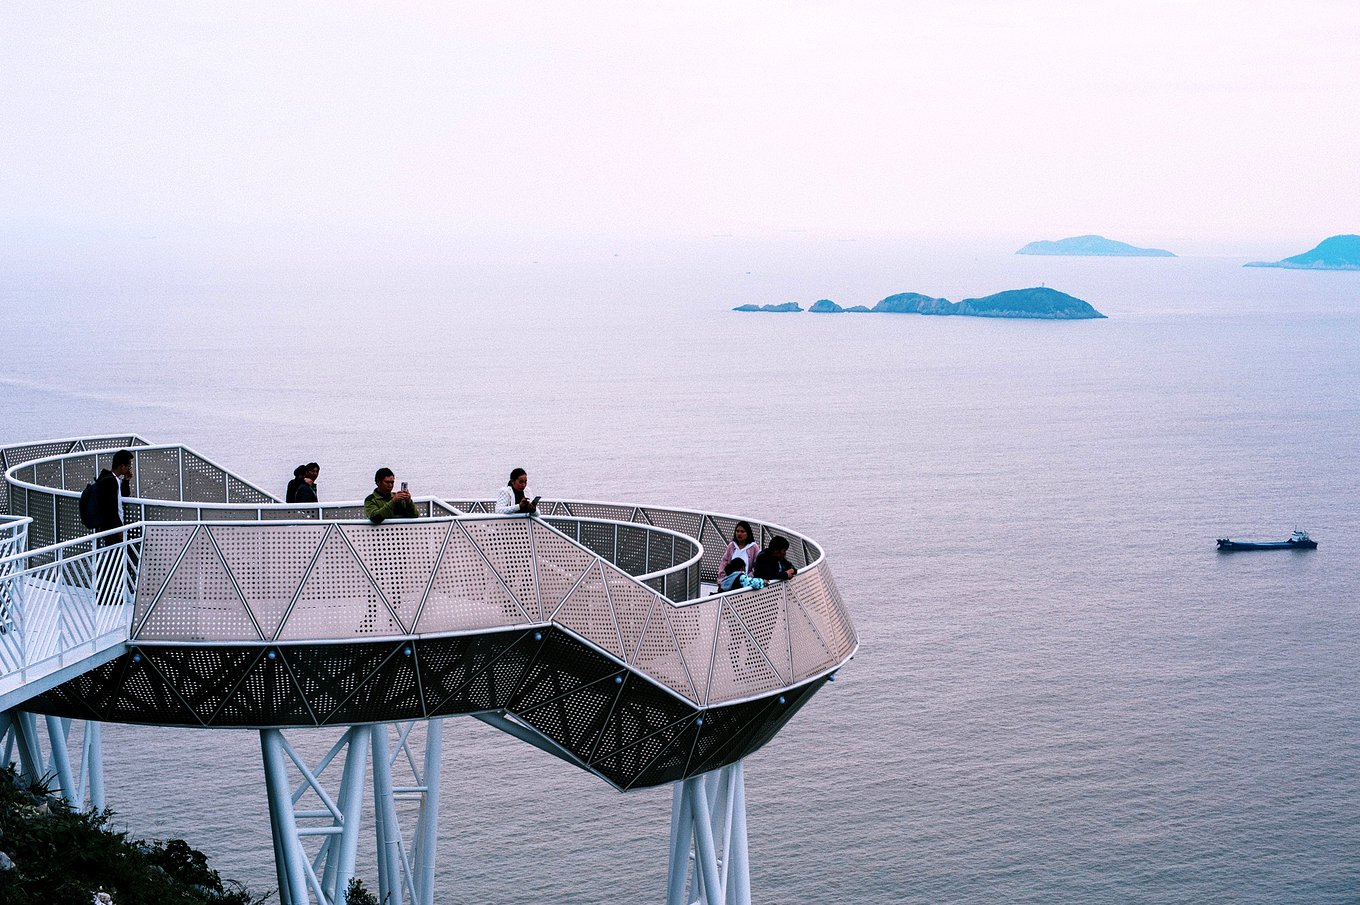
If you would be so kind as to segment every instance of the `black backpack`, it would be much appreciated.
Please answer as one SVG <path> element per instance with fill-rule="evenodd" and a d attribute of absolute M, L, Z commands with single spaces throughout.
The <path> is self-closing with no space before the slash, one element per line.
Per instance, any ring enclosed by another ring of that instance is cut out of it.
<path fill-rule="evenodd" d="M 83 490 L 79 499 L 79 514 L 81 521 L 86 528 L 93 530 L 97 527 L 98 514 L 97 491 L 97 481 L 89 483 Z"/>

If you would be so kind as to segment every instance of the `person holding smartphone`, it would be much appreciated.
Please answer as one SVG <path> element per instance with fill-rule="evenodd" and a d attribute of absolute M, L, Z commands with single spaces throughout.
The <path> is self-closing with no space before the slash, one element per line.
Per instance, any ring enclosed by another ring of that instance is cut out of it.
<path fill-rule="evenodd" d="M 364 500 L 365 513 L 373 524 L 380 524 L 387 519 L 398 518 L 418 518 L 419 514 L 404 481 L 399 490 L 395 490 L 395 476 L 390 468 L 382 467 L 375 472 L 375 491 Z"/>
<path fill-rule="evenodd" d="M 530 498 L 527 493 L 527 472 L 522 468 L 514 468 L 511 473 L 507 485 L 498 491 L 495 507 L 496 513 L 506 515 L 535 513 L 539 497 Z"/>

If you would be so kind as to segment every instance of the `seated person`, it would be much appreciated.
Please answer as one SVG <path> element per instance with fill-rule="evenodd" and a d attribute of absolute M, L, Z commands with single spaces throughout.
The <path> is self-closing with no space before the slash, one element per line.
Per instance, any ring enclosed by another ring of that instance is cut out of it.
<path fill-rule="evenodd" d="M 364 500 L 364 509 L 371 522 L 376 525 L 389 518 L 418 518 L 419 514 L 404 483 L 401 489 L 394 492 L 395 478 L 391 469 L 385 467 L 377 470 L 375 474 L 375 491 Z"/>
<path fill-rule="evenodd" d="M 777 535 L 771 539 L 768 546 L 758 554 L 753 570 L 755 577 L 766 581 L 791 579 L 798 570 L 787 561 L 786 556 L 789 546 L 789 541 L 782 536 Z"/>
<path fill-rule="evenodd" d="M 720 591 L 730 591 L 744 588 L 763 589 L 766 583 L 761 579 L 751 577 L 745 573 L 746 563 L 742 558 L 736 557 L 728 562 L 725 568 L 725 573 L 719 582 Z"/>
<path fill-rule="evenodd" d="M 514 468 L 511 473 L 507 485 L 499 490 L 495 505 L 495 513 L 504 515 L 515 514 L 530 514 L 536 512 L 536 506 L 527 493 L 527 472 L 522 468 Z"/>

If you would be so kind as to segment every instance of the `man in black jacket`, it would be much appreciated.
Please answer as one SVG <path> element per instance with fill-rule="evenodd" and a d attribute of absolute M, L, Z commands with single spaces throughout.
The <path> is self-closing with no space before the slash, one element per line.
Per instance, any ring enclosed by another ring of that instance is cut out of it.
<path fill-rule="evenodd" d="M 766 549 L 757 555 L 753 571 L 756 578 L 767 580 L 790 580 L 798 571 L 786 558 L 790 542 L 782 536 L 777 535 L 771 539 Z"/>
<path fill-rule="evenodd" d="M 95 531 L 100 532 L 123 527 L 122 508 L 123 498 L 132 496 L 130 480 L 133 473 L 133 453 L 124 449 L 113 454 L 111 468 L 102 470 L 96 480 Z M 126 589 L 123 579 L 124 575 L 130 575 L 135 567 L 124 551 L 111 551 L 98 561 L 98 579 L 97 602 L 101 605 L 115 605 L 123 603 Z M 107 547 L 122 543 L 126 533 L 118 532 L 100 538 L 99 547 Z"/>
<path fill-rule="evenodd" d="M 95 531 L 100 532 L 122 527 L 124 523 L 122 516 L 122 498 L 132 496 L 130 480 L 133 473 L 133 454 L 125 449 L 117 451 L 113 456 L 110 469 L 102 469 L 96 481 L 96 518 Z M 101 538 L 100 545 L 105 546 L 121 542 L 124 538 L 121 533 Z"/>

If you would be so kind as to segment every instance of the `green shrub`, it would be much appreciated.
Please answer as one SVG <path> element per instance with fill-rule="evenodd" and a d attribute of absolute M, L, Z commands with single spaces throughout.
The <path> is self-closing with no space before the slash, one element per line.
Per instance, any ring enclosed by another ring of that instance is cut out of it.
<path fill-rule="evenodd" d="M 208 866 L 206 857 L 182 840 L 155 842 L 128 839 L 126 834 L 108 829 L 112 811 L 77 812 L 41 784 L 21 785 L 13 766 L 0 769 L 0 849 L 13 861 L 13 868 L 0 871 L 0 901 L 9 905 L 90 905 L 96 891 L 106 891 L 116 905 L 256 905 L 264 901 L 232 881 L 225 882 Z"/>

